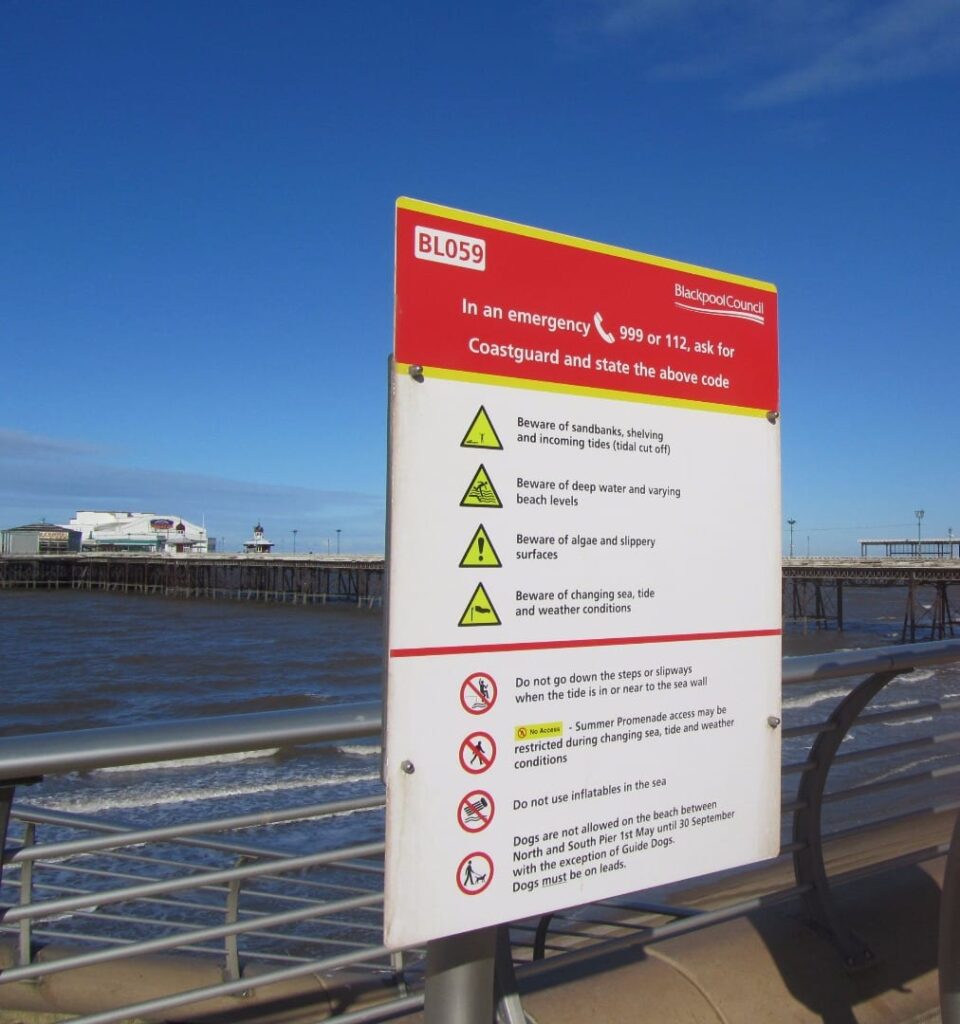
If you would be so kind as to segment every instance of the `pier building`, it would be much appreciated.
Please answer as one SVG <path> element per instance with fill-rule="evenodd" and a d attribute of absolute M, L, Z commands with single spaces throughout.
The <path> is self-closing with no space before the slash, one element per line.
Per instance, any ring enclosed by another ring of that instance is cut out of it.
<path fill-rule="evenodd" d="M 264 529 L 260 522 L 254 527 L 252 538 L 243 543 L 244 551 L 249 554 L 267 554 L 273 551 L 274 543 L 266 538 Z"/>
<path fill-rule="evenodd" d="M 81 533 L 83 551 L 151 551 L 171 553 L 205 553 L 208 549 L 207 529 L 190 522 L 181 516 L 146 512 L 91 510 L 80 510 L 67 526 Z"/>
<path fill-rule="evenodd" d="M 54 554 L 70 552 L 79 552 L 81 547 L 81 535 L 79 531 L 47 522 L 40 522 L 11 528 L 0 532 L 0 554 L 8 555 Z"/>

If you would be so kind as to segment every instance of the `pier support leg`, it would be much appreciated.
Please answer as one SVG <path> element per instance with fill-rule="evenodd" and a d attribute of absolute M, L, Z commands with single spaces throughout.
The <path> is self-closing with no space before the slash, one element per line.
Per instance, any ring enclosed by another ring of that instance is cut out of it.
<path fill-rule="evenodd" d="M 494 988 L 497 927 L 491 927 L 428 942 L 427 949 L 424 1016 L 425 1024 L 492 1024 L 494 1017 Z"/>
<path fill-rule="evenodd" d="M 902 642 L 907 642 L 908 636 L 910 642 L 915 642 L 916 638 L 915 584 L 912 576 L 908 585 L 907 600 L 901 639 Z"/>

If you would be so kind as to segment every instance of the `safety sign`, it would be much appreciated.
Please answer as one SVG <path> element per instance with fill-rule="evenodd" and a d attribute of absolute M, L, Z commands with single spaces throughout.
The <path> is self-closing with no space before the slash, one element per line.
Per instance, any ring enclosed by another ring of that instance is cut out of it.
<path fill-rule="evenodd" d="M 496 682 L 492 676 L 483 672 L 477 672 L 470 675 L 462 682 L 460 693 L 460 698 L 463 708 L 469 713 L 475 715 L 485 714 L 493 708 L 497 698 L 498 690 Z"/>
<path fill-rule="evenodd" d="M 491 857 L 485 853 L 478 850 L 464 857 L 457 869 L 457 885 L 465 895 L 478 895 L 488 888 L 493 879 L 494 866 Z"/>
<path fill-rule="evenodd" d="M 502 564 L 486 530 L 481 523 L 477 528 L 459 564 L 462 568 L 500 568 Z"/>
<path fill-rule="evenodd" d="M 473 790 L 461 799 L 458 808 L 458 822 L 463 830 L 470 833 L 476 833 L 482 831 L 488 827 L 492 821 L 495 811 L 495 803 L 490 793 L 484 790 Z"/>
<path fill-rule="evenodd" d="M 480 583 L 478 584 L 460 618 L 459 623 L 460 627 L 477 626 L 501 626 L 501 621 L 484 586 Z"/>
<path fill-rule="evenodd" d="M 502 449 L 502 444 L 485 408 L 481 405 L 461 441 L 461 447 L 495 449 Z"/>
<path fill-rule="evenodd" d="M 460 502 L 461 507 L 502 508 L 502 503 L 485 467 L 482 463 L 473 476 L 471 481 Z"/>
<path fill-rule="evenodd" d="M 459 756 L 461 767 L 466 771 L 472 774 L 481 774 L 487 771 L 493 766 L 497 754 L 496 742 L 488 732 L 475 732 L 468 735 L 462 742 L 460 747 Z"/>
<path fill-rule="evenodd" d="M 776 287 L 764 281 L 403 198 L 396 209 L 395 336 L 390 388 L 389 574 L 384 772 L 387 794 L 385 942 L 393 948 L 558 910 L 774 856 L 779 851 L 781 610 L 780 441 Z"/>

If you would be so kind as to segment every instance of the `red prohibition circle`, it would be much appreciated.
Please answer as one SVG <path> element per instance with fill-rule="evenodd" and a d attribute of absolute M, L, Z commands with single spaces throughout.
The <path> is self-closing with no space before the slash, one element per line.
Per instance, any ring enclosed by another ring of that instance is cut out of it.
<path fill-rule="evenodd" d="M 487 889 L 492 881 L 494 873 L 494 866 L 491 857 L 483 851 L 475 851 L 462 858 L 457 870 L 457 884 L 460 891 L 469 896 L 478 895 Z M 474 858 L 482 862 L 475 865 Z"/>
<path fill-rule="evenodd" d="M 495 812 L 495 803 L 492 796 L 489 792 L 477 789 L 468 793 L 458 804 L 457 817 L 459 826 L 468 833 L 478 833 L 487 828 L 492 822 Z M 463 817 L 466 810 L 467 820 Z"/>
<path fill-rule="evenodd" d="M 460 689 L 460 700 L 464 710 L 473 715 L 481 715 L 490 710 L 496 702 L 498 691 L 496 681 L 488 673 L 476 672 L 468 676 L 463 682 Z M 489 690 L 486 696 L 482 693 L 484 686 Z"/>
<path fill-rule="evenodd" d="M 468 735 L 461 744 L 459 754 L 460 763 L 463 769 L 469 773 L 476 775 L 481 774 L 489 769 L 495 760 L 497 751 L 495 740 L 488 732 L 475 732 Z M 489 747 L 484 751 L 482 741 L 487 741 Z"/>

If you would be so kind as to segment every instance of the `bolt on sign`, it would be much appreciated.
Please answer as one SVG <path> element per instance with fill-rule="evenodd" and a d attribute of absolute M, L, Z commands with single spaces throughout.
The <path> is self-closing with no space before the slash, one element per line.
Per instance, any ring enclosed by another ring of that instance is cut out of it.
<path fill-rule="evenodd" d="M 397 201 L 395 349 L 392 363 L 387 715 L 384 769 L 387 788 L 386 942 L 394 948 L 605 898 L 776 855 L 779 841 L 780 706 L 780 497 L 776 288 L 768 283 L 409 199 Z"/>

